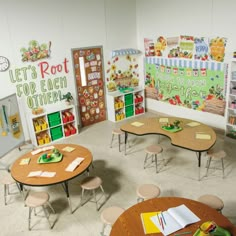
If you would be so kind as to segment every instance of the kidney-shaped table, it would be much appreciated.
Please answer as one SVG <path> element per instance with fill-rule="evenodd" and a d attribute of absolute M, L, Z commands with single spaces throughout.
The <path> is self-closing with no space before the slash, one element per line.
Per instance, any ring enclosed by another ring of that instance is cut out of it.
<path fill-rule="evenodd" d="M 172 145 L 186 149 L 196 152 L 198 160 L 199 174 L 199 181 L 200 179 L 201 155 L 201 153 L 206 151 L 210 149 L 214 145 L 216 141 L 216 134 L 214 130 L 210 127 L 206 125 L 196 121 L 188 119 L 177 117 L 150 117 L 148 118 L 141 118 L 131 122 L 123 124 L 120 128 L 125 134 L 125 156 L 126 154 L 126 146 L 128 138 L 128 134 L 131 134 L 139 136 L 148 135 L 152 134 L 163 135 L 170 138 Z M 162 128 L 167 124 L 173 124 L 175 120 L 180 120 L 180 128 L 182 129 L 177 132 L 172 132 L 172 130 L 166 130 Z"/>

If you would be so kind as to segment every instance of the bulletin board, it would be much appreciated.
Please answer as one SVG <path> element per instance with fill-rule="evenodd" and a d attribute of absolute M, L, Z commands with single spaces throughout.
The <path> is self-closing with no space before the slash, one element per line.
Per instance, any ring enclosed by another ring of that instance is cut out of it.
<path fill-rule="evenodd" d="M 22 126 L 18 104 L 16 94 L 13 94 L 1 99 L 0 100 L 0 142 L 1 146 L 0 151 L 0 158 L 1 158 L 6 154 L 15 148 L 20 146 L 25 143 L 25 139 L 23 131 Z"/>

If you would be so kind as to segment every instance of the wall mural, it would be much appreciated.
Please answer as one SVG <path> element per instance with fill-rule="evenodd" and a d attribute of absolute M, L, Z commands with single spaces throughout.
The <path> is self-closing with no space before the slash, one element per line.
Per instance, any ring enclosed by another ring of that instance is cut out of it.
<path fill-rule="evenodd" d="M 221 63 L 207 62 L 165 58 L 153 57 L 147 57 L 145 61 L 145 85 L 146 97 L 169 103 L 170 104 L 207 112 L 218 114 L 224 116 L 225 107 L 225 103 L 227 72 L 227 64 Z"/>
<path fill-rule="evenodd" d="M 22 54 L 22 60 L 23 62 L 28 61 L 32 61 L 32 62 L 46 58 L 47 58 L 50 56 L 51 50 L 51 42 L 48 43 L 50 44 L 42 43 L 44 44 L 39 44 L 38 41 L 34 40 L 32 40 L 28 43 L 28 47 L 22 47 L 20 50 L 20 51 Z"/>
<path fill-rule="evenodd" d="M 196 110 L 208 112 L 224 116 L 225 112 L 225 100 L 227 84 L 227 76 L 228 64 L 223 63 L 225 55 L 225 50 L 227 39 L 222 37 L 208 38 L 202 37 L 182 36 L 166 38 L 162 36 L 158 37 L 156 41 L 152 39 L 144 38 L 145 56 L 145 85 L 146 97 L 169 103 L 170 104 L 184 107 Z"/>

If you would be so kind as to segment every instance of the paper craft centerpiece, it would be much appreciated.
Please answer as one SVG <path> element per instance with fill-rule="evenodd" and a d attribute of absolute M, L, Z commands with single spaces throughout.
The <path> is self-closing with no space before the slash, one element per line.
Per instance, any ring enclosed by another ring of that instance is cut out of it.
<path fill-rule="evenodd" d="M 212 235 L 217 236 L 229 236 L 231 235 L 230 232 L 217 225 L 215 222 L 211 221 L 206 221 L 208 222 L 204 222 L 200 227 L 194 234 L 194 236 L 208 236 Z"/>
<path fill-rule="evenodd" d="M 41 155 L 39 159 L 40 161 L 40 162 L 44 163 L 51 162 L 55 160 L 55 163 L 57 159 L 58 160 L 62 158 L 62 155 L 58 149 L 54 148 L 51 153 L 45 153 Z"/>

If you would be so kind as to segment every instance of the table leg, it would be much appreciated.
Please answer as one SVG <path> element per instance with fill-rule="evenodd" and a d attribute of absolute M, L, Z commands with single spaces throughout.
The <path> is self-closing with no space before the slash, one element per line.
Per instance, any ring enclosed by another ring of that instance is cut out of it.
<path fill-rule="evenodd" d="M 70 199 L 69 193 L 68 182 L 66 181 L 63 183 L 62 184 L 63 188 L 67 196 L 68 201 L 71 214 L 73 213 Z"/>
<path fill-rule="evenodd" d="M 128 132 L 125 132 L 125 146 L 124 155 L 126 155 L 126 148 L 128 137 Z"/>
<path fill-rule="evenodd" d="M 201 152 L 197 152 L 196 155 L 197 153 L 198 163 L 198 179 L 200 182 L 200 177 L 201 179 L 200 175 L 201 163 Z"/>

